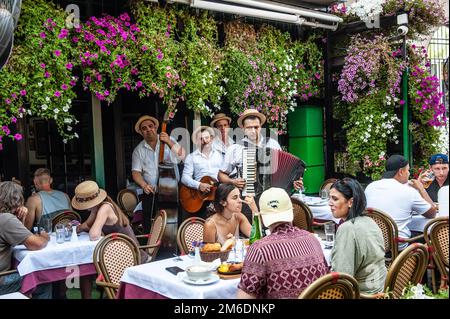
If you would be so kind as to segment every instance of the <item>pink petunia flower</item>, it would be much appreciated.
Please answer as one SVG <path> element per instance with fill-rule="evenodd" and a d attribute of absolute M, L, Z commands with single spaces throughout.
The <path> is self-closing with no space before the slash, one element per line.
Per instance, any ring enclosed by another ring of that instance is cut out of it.
<path fill-rule="evenodd" d="M 21 96 L 25 96 L 27 93 L 27 92 L 25 89 L 20 91 Z"/>
<path fill-rule="evenodd" d="M 22 135 L 20 133 L 16 133 L 14 136 L 14 139 L 18 141 L 20 141 L 22 139 Z"/>
<path fill-rule="evenodd" d="M 61 55 L 61 51 L 59 50 L 55 50 L 54 53 L 55 56 L 58 57 Z"/>
<path fill-rule="evenodd" d="M 54 96 L 56 97 L 60 97 L 61 95 L 61 93 L 57 90 L 56 92 L 55 90 Z"/>

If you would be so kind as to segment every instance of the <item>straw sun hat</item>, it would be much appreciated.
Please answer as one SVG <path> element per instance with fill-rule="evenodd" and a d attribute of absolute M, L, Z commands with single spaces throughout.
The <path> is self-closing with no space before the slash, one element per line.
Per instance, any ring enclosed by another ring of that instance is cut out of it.
<path fill-rule="evenodd" d="M 107 195 L 107 194 L 104 190 L 99 188 L 99 187 L 95 181 L 84 181 L 78 185 L 75 189 L 75 194 L 71 202 L 73 207 L 78 210 L 84 210 L 89 209 L 96 206 L 102 202 L 103 202 Z"/>
<path fill-rule="evenodd" d="M 231 123 L 231 118 L 227 116 L 223 113 L 217 113 L 219 114 L 215 114 L 212 121 L 210 122 L 210 126 L 213 127 L 214 127 L 215 123 L 221 120 L 226 120 L 230 123 L 229 124 Z"/>
<path fill-rule="evenodd" d="M 214 139 L 215 135 L 214 129 L 208 126 L 198 126 L 193 132 L 191 137 L 194 144 L 198 143 L 197 142 L 197 135 L 200 131 L 205 130 L 209 132 L 211 136 L 212 139 L 213 137 Z"/>
<path fill-rule="evenodd" d="M 254 109 L 246 109 L 237 120 L 238 126 L 241 128 L 243 128 L 243 122 L 247 117 L 251 116 L 255 116 L 259 118 L 260 120 L 260 124 L 262 125 L 265 123 L 266 119 L 265 115 L 259 112 L 258 110 Z"/>
<path fill-rule="evenodd" d="M 140 129 L 141 123 L 147 120 L 149 120 L 154 123 L 155 126 L 158 127 L 159 127 L 159 121 L 155 118 L 151 116 L 147 115 L 142 115 L 138 120 L 135 125 L 135 131 L 139 134 L 141 134 Z"/>

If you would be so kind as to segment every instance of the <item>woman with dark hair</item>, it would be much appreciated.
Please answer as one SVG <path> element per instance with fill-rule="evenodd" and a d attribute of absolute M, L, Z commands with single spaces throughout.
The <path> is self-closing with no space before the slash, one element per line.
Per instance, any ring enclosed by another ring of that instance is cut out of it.
<path fill-rule="evenodd" d="M 377 224 L 370 217 L 365 216 L 366 198 L 362 186 L 355 180 L 349 178 L 345 178 L 337 181 L 331 186 L 329 204 L 334 217 L 343 219 L 344 223 L 339 226 L 331 256 L 331 265 L 332 271 L 343 272 L 351 275 L 358 281 L 361 292 L 371 294 L 383 291 L 386 274 L 384 244 L 383 234 Z"/>
<path fill-rule="evenodd" d="M 214 207 L 214 213 L 206 221 L 204 228 L 203 240 L 206 242 L 213 243 L 218 242 L 222 244 L 229 238 L 240 233 L 239 231 L 247 237 L 250 237 L 251 225 L 246 217 L 242 213 L 242 203 L 244 202 L 248 204 L 254 214 L 258 211 L 256 204 L 253 197 L 247 197 L 241 201 L 239 189 L 234 185 L 230 183 L 223 183 L 225 184 L 220 184 L 215 193 L 215 199 L 213 203 Z"/>

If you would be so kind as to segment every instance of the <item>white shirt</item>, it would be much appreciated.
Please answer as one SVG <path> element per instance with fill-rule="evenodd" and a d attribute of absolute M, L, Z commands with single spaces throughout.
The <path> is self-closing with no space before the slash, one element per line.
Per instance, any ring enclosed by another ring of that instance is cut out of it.
<path fill-rule="evenodd" d="M 160 147 L 159 134 L 158 139 L 155 150 L 152 149 L 150 145 L 147 144 L 145 140 L 142 140 L 135 148 L 132 155 L 132 166 L 131 170 L 141 172 L 145 181 L 145 182 L 153 186 L 157 186 L 159 169 L 158 171 L 159 153 Z M 171 151 L 167 144 L 164 147 L 164 160 L 175 164 L 175 173 L 178 182 L 180 178 L 177 163 L 177 158 L 175 154 Z M 175 138 L 169 137 L 174 142 L 176 142 Z"/>
<path fill-rule="evenodd" d="M 367 207 L 381 210 L 391 216 L 396 223 L 399 231 L 399 237 L 404 238 L 411 238 L 411 233 L 407 225 L 412 221 L 412 212 L 415 212 L 419 214 L 425 214 L 431 207 L 431 205 L 423 199 L 417 190 L 407 184 L 403 184 L 392 178 L 387 179 L 383 179 L 370 183 L 366 188 L 365 193 L 367 200 Z M 406 247 L 408 243 L 404 243 L 398 246 L 402 249 Z"/>
<path fill-rule="evenodd" d="M 205 176 L 209 176 L 215 179 L 217 179 L 218 172 L 222 164 L 222 155 L 217 150 L 212 149 L 208 157 L 198 149 L 186 157 L 181 182 L 185 185 L 191 188 L 199 189 L 200 184 L 199 180 Z"/>
<path fill-rule="evenodd" d="M 222 141 L 221 137 L 217 137 L 213 140 L 212 147 L 212 148 L 221 154 L 224 160 L 226 152 L 230 146 L 234 144 L 234 142 L 232 138 L 230 136 L 228 139 L 228 145 L 227 145 Z"/>
<path fill-rule="evenodd" d="M 243 161 L 243 151 L 244 147 L 243 142 L 246 139 L 243 139 L 241 143 L 237 143 L 230 146 L 227 150 L 224 161 L 220 169 L 223 173 L 230 174 L 237 166 L 241 166 Z M 269 138 L 265 146 L 268 148 L 281 150 L 281 147 L 277 141 L 271 138 Z M 261 136 L 259 140 L 260 141 L 257 147 L 263 147 L 263 142 Z M 251 143 L 250 141 L 247 142 Z"/>

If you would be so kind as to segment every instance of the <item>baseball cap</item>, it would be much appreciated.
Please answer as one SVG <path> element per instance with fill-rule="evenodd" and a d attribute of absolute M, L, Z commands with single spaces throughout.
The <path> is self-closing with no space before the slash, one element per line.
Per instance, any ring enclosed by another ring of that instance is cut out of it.
<path fill-rule="evenodd" d="M 272 187 L 262 193 L 259 200 L 260 214 L 262 218 L 263 224 L 267 227 L 278 222 L 293 222 L 293 208 L 291 200 L 285 189 Z"/>
<path fill-rule="evenodd" d="M 403 168 L 407 165 L 409 164 L 408 160 L 404 157 L 401 155 L 391 155 L 386 162 L 385 167 L 385 171 L 382 176 L 382 178 L 392 178 L 395 176 L 399 169 Z"/>
<path fill-rule="evenodd" d="M 431 156 L 429 162 L 430 165 L 439 164 L 448 164 L 448 156 L 444 154 L 435 154 Z"/>

